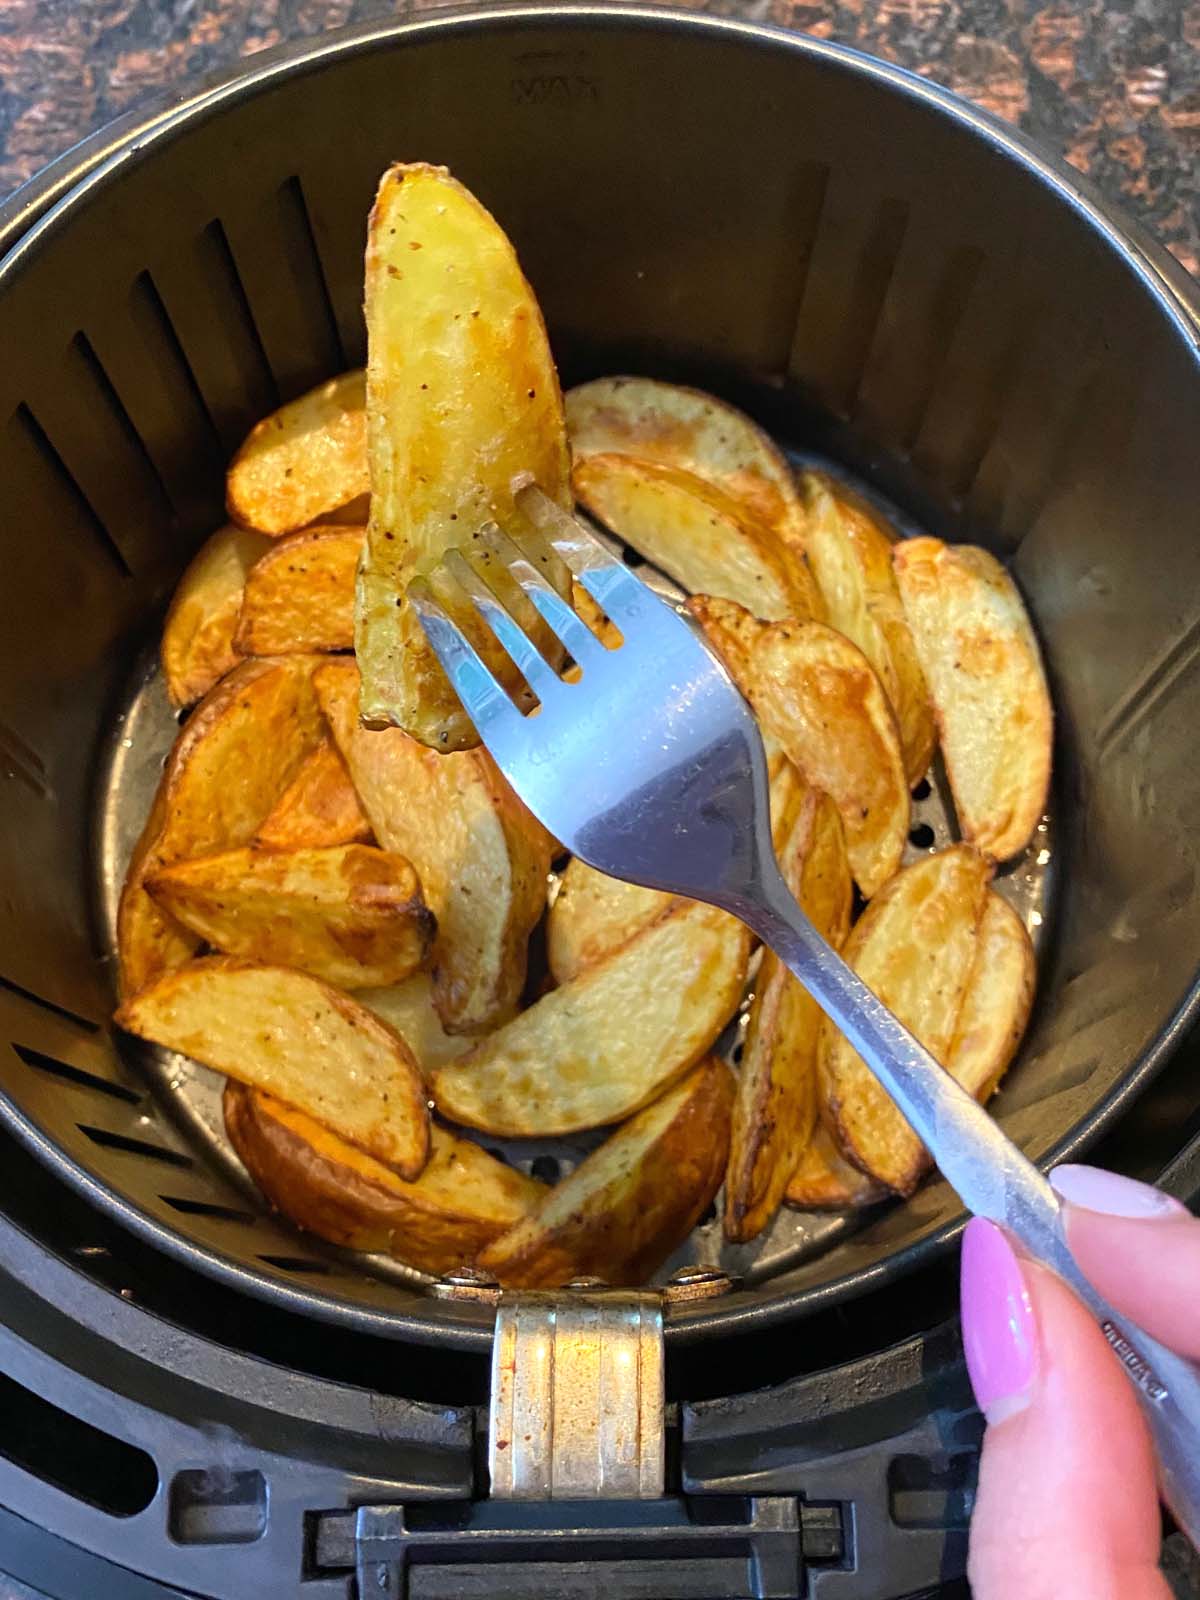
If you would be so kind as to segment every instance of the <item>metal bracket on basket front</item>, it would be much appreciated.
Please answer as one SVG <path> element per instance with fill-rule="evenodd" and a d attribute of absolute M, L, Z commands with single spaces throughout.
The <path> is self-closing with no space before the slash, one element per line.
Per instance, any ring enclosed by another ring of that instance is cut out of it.
<path fill-rule="evenodd" d="M 511 1500 L 656 1499 L 663 1495 L 665 1469 L 663 1299 L 657 1292 L 605 1290 L 585 1283 L 575 1290 L 502 1294 L 498 1297 L 489 1407 L 488 1462 L 492 1497 Z"/>

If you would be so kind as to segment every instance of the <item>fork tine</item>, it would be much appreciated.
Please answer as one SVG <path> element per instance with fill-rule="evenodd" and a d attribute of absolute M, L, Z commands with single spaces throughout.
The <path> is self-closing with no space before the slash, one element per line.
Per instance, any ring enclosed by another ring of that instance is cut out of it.
<path fill-rule="evenodd" d="M 441 566 L 444 574 L 459 584 L 518 669 L 538 699 L 544 703 L 563 687 L 563 683 L 523 630 L 513 619 L 484 579 L 475 570 L 460 550 L 449 550 L 444 555 Z"/>
<path fill-rule="evenodd" d="M 567 601 L 562 598 L 517 545 L 498 525 L 490 523 L 482 531 L 478 543 L 463 550 L 468 562 L 475 553 L 494 556 L 515 579 L 545 622 L 580 666 L 603 659 L 604 647 Z"/>
<path fill-rule="evenodd" d="M 629 626 L 646 617 L 648 606 L 655 605 L 674 617 L 673 608 L 638 579 L 620 559 L 612 555 L 581 522 L 566 512 L 531 480 L 514 489 L 514 497 L 518 506 L 561 556 L 591 596 L 624 634 Z"/>
<path fill-rule="evenodd" d="M 472 645 L 434 597 L 426 580 L 417 578 L 409 584 L 407 594 L 430 645 L 480 736 L 496 754 L 497 741 L 521 739 L 524 733 L 524 718 L 510 697 Z"/>

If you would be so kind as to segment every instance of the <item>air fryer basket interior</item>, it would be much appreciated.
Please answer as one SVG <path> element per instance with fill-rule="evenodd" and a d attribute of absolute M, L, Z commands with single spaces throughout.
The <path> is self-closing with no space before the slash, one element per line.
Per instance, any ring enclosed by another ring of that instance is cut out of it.
<path fill-rule="evenodd" d="M 485 1340 L 487 1311 L 435 1302 L 321 1252 L 262 1212 L 189 1139 L 110 1040 L 111 966 L 94 901 L 96 777 L 124 736 L 117 720 L 175 577 L 197 542 L 221 520 L 222 465 L 249 425 L 278 402 L 363 357 L 361 252 L 373 185 L 392 158 L 445 162 L 503 221 L 542 300 L 566 381 L 625 368 L 698 379 L 749 406 L 786 442 L 839 457 L 936 533 L 982 541 L 1013 562 L 1040 628 L 1058 707 L 1058 894 L 1034 1027 L 995 1111 L 1032 1157 L 1043 1158 L 1095 1128 L 1163 1054 L 1192 999 L 1200 939 L 1195 852 L 1200 833 L 1200 771 L 1189 736 L 1200 718 L 1197 636 L 1200 388 L 1195 329 L 1149 268 L 1057 181 L 981 119 L 922 83 L 811 41 L 623 7 L 449 18 L 337 40 L 250 72 L 235 89 L 209 94 L 90 176 L 20 243 L 0 269 L 0 457 L 7 509 L 0 534 L 0 1113 L 65 1176 L 179 1254 L 315 1314 L 421 1337 Z M 821 1255 L 727 1301 L 688 1309 L 673 1326 L 678 1335 L 788 1311 L 865 1287 L 888 1260 L 912 1260 L 956 1220 L 955 1198 L 937 1182 Z"/>

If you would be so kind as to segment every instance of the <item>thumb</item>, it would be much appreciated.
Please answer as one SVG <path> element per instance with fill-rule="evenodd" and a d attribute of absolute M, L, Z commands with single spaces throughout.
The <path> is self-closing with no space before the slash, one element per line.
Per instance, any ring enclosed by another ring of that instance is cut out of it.
<path fill-rule="evenodd" d="M 1181 1354 L 1200 1360 L 1200 1223 L 1178 1202 L 1160 1190 L 1104 1170 L 1081 1165 L 1059 1165 L 1049 1177 L 1063 1204 L 1065 1233 L 1071 1252 L 1084 1273 L 1117 1310 L 1133 1319 L 1155 1338 Z"/>
<path fill-rule="evenodd" d="M 975 1600 L 1167 1600 L 1170 1593 L 1157 1567 L 1161 1532 L 1150 1440 L 1131 1388 L 1093 1318 L 1052 1273 L 1018 1258 L 1001 1229 L 975 1218 L 964 1234 L 962 1265 L 963 1337 L 974 1392 L 987 1421 L 970 1545 L 969 1574 Z"/>

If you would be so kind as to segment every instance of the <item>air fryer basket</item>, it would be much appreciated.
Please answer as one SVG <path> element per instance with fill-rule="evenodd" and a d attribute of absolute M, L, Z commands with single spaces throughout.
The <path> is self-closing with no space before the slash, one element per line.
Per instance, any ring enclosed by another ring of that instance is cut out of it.
<path fill-rule="evenodd" d="M 1004 129 L 919 80 L 810 39 L 627 5 L 501 10 L 363 31 L 266 59 L 145 128 L 77 182 L 0 262 L 0 470 L 6 493 L 0 552 L 0 1115 L 68 1181 L 176 1254 L 259 1294 L 352 1326 L 480 1346 L 490 1337 L 490 1311 L 432 1299 L 320 1249 L 265 1213 L 110 1034 L 111 960 L 96 884 L 114 850 L 114 817 L 97 806 L 113 773 L 144 789 L 158 755 L 140 730 L 154 703 L 141 683 L 166 596 L 192 549 L 221 519 L 222 464 L 250 424 L 280 401 L 362 357 L 361 260 L 365 220 L 378 174 L 396 157 L 444 161 L 479 194 L 509 230 L 544 305 L 565 381 L 623 368 L 692 378 L 748 406 L 787 444 L 838 460 L 931 531 L 986 543 L 1012 562 L 1039 624 L 1058 706 L 1057 893 L 1035 1024 L 995 1111 L 1036 1160 L 1080 1146 L 1163 1060 L 1193 1006 L 1200 946 L 1200 774 L 1189 736 L 1199 720 L 1200 364 L 1193 293 Z M 946 1242 L 961 1219 L 953 1194 L 937 1182 L 819 1253 L 727 1298 L 678 1309 L 667 1337 L 695 1337 L 852 1295 Z"/>

